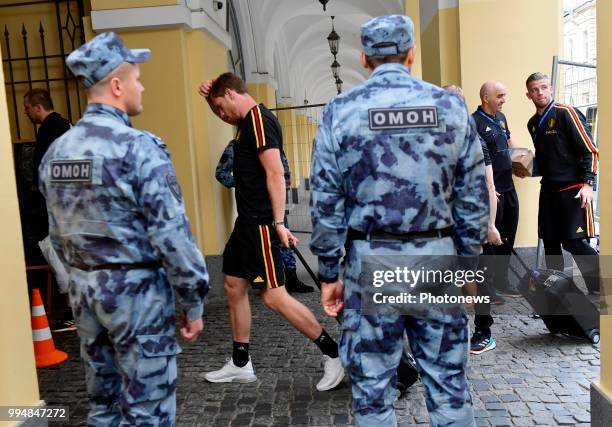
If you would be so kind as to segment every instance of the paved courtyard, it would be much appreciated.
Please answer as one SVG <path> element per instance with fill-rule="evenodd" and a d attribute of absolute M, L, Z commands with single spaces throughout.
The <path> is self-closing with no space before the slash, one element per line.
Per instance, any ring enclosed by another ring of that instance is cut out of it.
<path fill-rule="evenodd" d="M 183 351 L 179 358 L 179 379 L 177 396 L 178 426 L 333 426 L 352 425 L 350 387 L 346 379 L 337 390 L 329 392 L 319 392 L 314 388 L 322 373 L 322 358 L 317 348 L 256 300 L 253 305 L 252 357 L 258 378 L 255 384 L 209 384 L 203 378 L 203 372 L 220 367 L 231 352 L 230 328 L 220 280 L 216 280 L 206 307 L 204 332 L 197 343 L 183 346 Z M 509 299 L 501 315 L 496 317 L 493 331 L 498 347 L 494 350 L 471 358 L 470 377 L 477 425 L 481 426 L 590 425 L 589 381 L 599 376 L 599 348 L 587 342 L 548 334 L 541 320 L 531 318 L 529 308 L 517 299 Z M 56 345 L 70 354 L 70 360 L 60 366 L 38 370 L 42 398 L 50 405 L 69 405 L 71 413 L 70 425 L 84 425 L 87 411 L 87 401 L 82 364 L 79 359 L 78 342 L 75 332 L 56 334 Z M 396 408 L 401 426 L 428 425 L 422 385 L 413 387 L 405 398 L 397 401 Z M 339 330 L 335 320 L 324 317 L 318 301 L 318 293 L 297 296 L 311 308 L 332 336 L 338 336 Z M 298 273 L 304 281 L 309 282 L 306 272 L 301 268 Z M 302 253 L 308 253 L 305 244 L 301 244 Z M 299 235 L 306 243 L 308 235 Z"/>

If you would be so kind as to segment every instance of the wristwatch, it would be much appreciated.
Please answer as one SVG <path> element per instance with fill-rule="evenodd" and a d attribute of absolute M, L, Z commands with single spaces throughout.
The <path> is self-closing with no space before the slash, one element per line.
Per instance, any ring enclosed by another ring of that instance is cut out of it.
<path fill-rule="evenodd" d="M 594 186 L 594 180 L 592 179 L 586 179 L 584 182 L 584 184 L 588 185 L 592 187 Z"/>
<path fill-rule="evenodd" d="M 274 221 L 273 219 L 272 223 L 272 227 L 274 228 L 279 225 L 284 225 L 284 221 Z"/>

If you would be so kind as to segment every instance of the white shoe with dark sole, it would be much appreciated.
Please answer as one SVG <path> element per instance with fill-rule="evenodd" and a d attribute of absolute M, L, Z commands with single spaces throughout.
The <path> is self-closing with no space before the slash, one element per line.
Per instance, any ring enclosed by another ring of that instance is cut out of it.
<path fill-rule="evenodd" d="M 208 381 L 214 383 L 226 383 L 230 382 L 247 383 L 255 382 L 257 379 L 250 358 L 246 365 L 242 367 L 237 367 L 233 362 L 231 358 L 228 358 L 226 364 L 219 370 L 209 372 L 204 375 L 204 378 Z"/>

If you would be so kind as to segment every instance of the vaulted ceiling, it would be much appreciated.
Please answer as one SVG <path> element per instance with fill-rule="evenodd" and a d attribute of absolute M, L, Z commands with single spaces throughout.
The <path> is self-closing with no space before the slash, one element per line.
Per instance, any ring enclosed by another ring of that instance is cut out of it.
<path fill-rule="evenodd" d="M 361 24 L 375 16 L 404 13 L 404 0 L 328 0 L 325 13 L 319 0 L 234 0 L 238 16 L 245 69 L 247 81 L 271 83 L 277 85 L 279 101 L 300 104 L 307 98 L 310 104 L 324 103 L 336 95 L 336 89 L 330 66 L 334 60 L 326 40 L 332 28 L 331 15 L 335 16 L 334 27 L 341 38 L 337 60 L 341 63 L 340 75 L 345 90 L 364 80 L 368 75 L 359 62 Z"/>

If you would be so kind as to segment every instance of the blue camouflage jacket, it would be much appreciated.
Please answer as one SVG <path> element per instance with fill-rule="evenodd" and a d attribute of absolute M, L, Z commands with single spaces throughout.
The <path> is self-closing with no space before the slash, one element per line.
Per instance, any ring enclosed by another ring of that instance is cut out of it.
<path fill-rule="evenodd" d="M 389 63 L 378 66 L 368 80 L 335 98 L 325 107 L 315 140 L 312 156 L 310 205 L 313 227 L 310 249 L 319 259 L 319 274 L 323 280 L 331 281 L 338 277 L 339 261 L 349 228 L 366 233 L 377 231 L 405 233 L 453 227 L 457 253 L 461 256 L 477 255 L 486 234 L 488 211 L 483 155 L 473 120 L 461 97 L 413 77 L 402 64 Z"/>
<path fill-rule="evenodd" d="M 133 128 L 126 113 L 109 105 L 89 104 L 82 119 L 71 129 L 53 143 L 42 160 L 39 170 L 39 187 L 47 201 L 51 242 L 59 257 L 67 266 L 117 264 L 160 263 L 164 267 L 168 281 L 176 292 L 178 301 L 191 321 L 201 317 L 203 310 L 203 299 L 209 288 L 207 267 L 191 233 L 175 171 L 164 142 L 153 134 Z"/>

